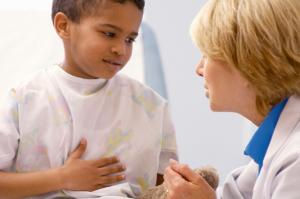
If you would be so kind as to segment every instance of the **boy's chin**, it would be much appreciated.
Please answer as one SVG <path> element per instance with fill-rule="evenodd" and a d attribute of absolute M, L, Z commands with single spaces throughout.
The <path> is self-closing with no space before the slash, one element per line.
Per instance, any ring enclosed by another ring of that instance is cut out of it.
<path fill-rule="evenodd" d="M 106 79 L 107 80 L 111 79 L 118 74 L 116 73 L 118 72 L 112 74 L 98 75 L 96 78 Z"/>

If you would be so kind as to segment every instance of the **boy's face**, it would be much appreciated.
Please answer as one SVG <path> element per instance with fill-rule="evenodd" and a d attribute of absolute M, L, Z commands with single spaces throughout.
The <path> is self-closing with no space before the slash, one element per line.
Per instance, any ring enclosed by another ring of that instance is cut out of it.
<path fill-rule="evenodd" d="M 99 78 L 110 79 L 127 63 L 132 53 L 132 46 L 134 41 L 137 36 L 138 31 L 142 18 L 143 13 L 131 2 L 127 2 L 123 4 L 117 3 L 108 0 L 99 10 L 99 14 L 92 16 L 82 17 L 79 23 L 70 22 L 70 32 L 69 37 L 63 39 L 66 53 L 65 62 L 62 67 L 68 72 L 73 75 L 84 78 Z"/>

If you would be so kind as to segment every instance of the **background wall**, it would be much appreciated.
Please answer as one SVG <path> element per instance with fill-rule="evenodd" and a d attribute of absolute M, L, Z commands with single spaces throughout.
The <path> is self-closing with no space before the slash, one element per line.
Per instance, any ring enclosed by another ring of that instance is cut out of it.
<path fill-rule="evenodd" d="M 243 164 L 249 161 L 242 154 L 250 132 L 255 128 L 239 116 L 231 113 L 212 113 L 209 108 L 208 99 L 204 96 L 203 80 L 195 74 L 195 66 L 200 59 L 201 55 L 197 48 L 193 45 L 189 36 L 189 26 L 193 18 L 205 1 L 203 0 L 189 0 L 185 1 L 179 0 L 146 0 L 146 10 L 144 21 L 148 23 L 155 32 L 160 48 L 161 56 L 164 67 L 166 81 L 173 119 L 177 130 L 180 161 L 190 164 L 193 167 L 209 164 L 214 165 L 220 172 L 222 181 L 227 173 L 235 167 Z M 36 10 L 50 13 L 51 4 L 52 0 L 9 0 L 0 0 L 0 24 L 10 24 L 9 18 L 5 18 L 5 10 Z M 20 66 L 8 67 L 0 64 L 0 93 L 16 80 L 24 74 L 28 74 L 37 68 L 27 69 Z M 31 34 L 30 30 L 24 28 L 13 34 Z M 0 51 L 0 60 L 5 58 Z M 22 45 L 22 41 L 18 43 L 8 45 Z M 4 30 L 5 26 L 0 27 L 0 38 L 1 36 L 1 29 Z M 17 24 L 18 20 L 11 22 Z M 2 41 L 9 42 L 3 38 Z"/>

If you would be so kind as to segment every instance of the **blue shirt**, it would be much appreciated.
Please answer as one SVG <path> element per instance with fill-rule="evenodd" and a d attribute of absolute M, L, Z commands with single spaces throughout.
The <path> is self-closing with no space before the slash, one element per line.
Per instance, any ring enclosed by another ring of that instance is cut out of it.
<path fill-rule="evenodd" d="M 264 158 L 270 143 L 272 137 L 274 132 L 274 130 L 279 119 L 279 117 L 282 111 L 288 100 L 289 99 L 286 99 L 281 102 L 275 106 L 274 106 L 270 112 L 266 117 L 257 130 L 248 144 L 244 152 L 244 154 L 250 156 L 259 166 L 259 171 L 261 170 L 263 163 Z"/>

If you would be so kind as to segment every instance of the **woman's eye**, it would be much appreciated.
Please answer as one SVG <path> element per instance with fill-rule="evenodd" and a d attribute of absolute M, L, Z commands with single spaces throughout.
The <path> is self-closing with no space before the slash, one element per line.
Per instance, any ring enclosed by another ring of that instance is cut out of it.
<path fill-rule="evenodd" d="M 135 42 L 135 38 L 127 38 L 126 41 L 126 43 L 131 44 L 134 42 Z"/>

